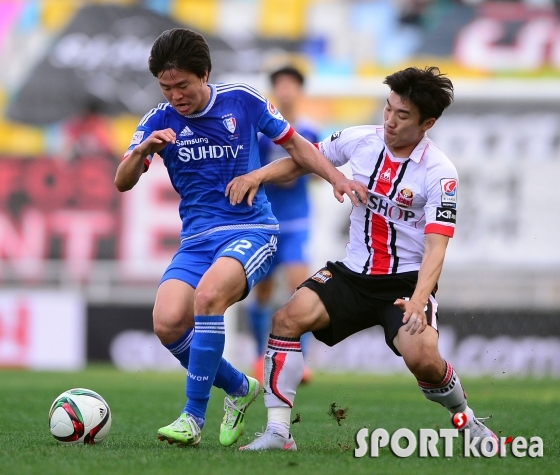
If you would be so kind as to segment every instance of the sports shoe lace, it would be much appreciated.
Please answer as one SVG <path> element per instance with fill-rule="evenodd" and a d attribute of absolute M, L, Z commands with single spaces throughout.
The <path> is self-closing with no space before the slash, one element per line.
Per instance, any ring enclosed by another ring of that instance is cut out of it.
<path fill-rule="evenodd" d="M 181 429 L 183 426 L 187 421 L 182 417 L 180 417 L 174 421 L 171 425 L 173 429 Z"/>
<path fill-rule="evenodd" d="M 174 430 L 181 429 L 179 430 L 184 430 L 185 426 L 188 426 L 191 430 L 191 431 L 195 432 L 195 428 L 192 424 L 196 424 L 194 420 L 188 416 L 186 418 L 180 417 L 174 421 L 171 425 L 172 429 Z"/>
<path fill-rule="evenodd" d="M 231 398 L 227 397 L 224 400 L 224 410 L 226 414 L 227 418 L 227 421 L 230 421 L 234 416 L 234 411 L 238 411 L 241 412 L 244 410 L 238 406 L 236 404 Z"/>

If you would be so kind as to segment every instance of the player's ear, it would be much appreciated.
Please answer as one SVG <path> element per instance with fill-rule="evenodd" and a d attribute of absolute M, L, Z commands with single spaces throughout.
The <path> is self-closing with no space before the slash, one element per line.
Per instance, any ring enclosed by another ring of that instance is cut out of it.
<path fill-rule="evenodd" d="M 432 128 L 436 121 L 436 119 L 434 118 L 430 118 L 425 120 L 424 121 L 421 125 L 422 130 L 425 132 L 431 128 Z"/>

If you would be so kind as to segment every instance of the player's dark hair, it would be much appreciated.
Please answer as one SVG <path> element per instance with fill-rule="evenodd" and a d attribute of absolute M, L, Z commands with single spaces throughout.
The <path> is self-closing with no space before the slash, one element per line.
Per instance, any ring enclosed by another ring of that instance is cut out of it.
<path fill-rule="evenodd" d="M 301 71 L 293 66 L 285 66 L 272 72 L 269 77 L 270 82 L 272 86 L 274 86 L 278 77 L 283 76 L 287 76 L 291 77 L 297 81 L 302 87 L 305 82 L 305 78 Z"/>
<path fill-rule="evenodd" d="M 187 29 L 179 28 L 175 28 L 163 32 L 155 41 L 150 52 L 149 63 L 149 69 L 153 76 L 158 77 L 164 72 L 173 69 L 190 72 L 201 78 L 211 71 L 211 61 L 209 47 L 204 37 L 198 33 Z"/>
<path fill-rule="evenodd" d="M 438 119 L 446 108 L 453 102 L 454 94 L 453 84 L 437 67 L 433 66 L 424 68 L 423 70 L 415 67 L 410 67 L 392 74 L 386 77 L 383 83 L 388 85 L 392 91 L 415 105 L 419 111 L 420 115 L 420 123 L 430 118 Z"/>

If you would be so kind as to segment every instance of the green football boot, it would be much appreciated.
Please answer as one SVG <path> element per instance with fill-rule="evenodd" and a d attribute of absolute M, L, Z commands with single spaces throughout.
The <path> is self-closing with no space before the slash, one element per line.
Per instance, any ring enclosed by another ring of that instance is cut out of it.
<path fill-rule="evenodd" d="M 244 432 L 245 420 L 245 413 L 250 404 L 255 400 L 261 391 L 261 387 L 258 381 L 250 377 L 246 376 L 248 383 L 248 391 L 247 395 L 233 398 L 226 396 L 224 400 L 224 417 L 220 427 L 220 433 L 219 440 L 221 445 L 226 446 L 230 446 L 235 443 Z"/>
<path fill-rule="evenodd" d="M 166 441 L 170 444 L 176 443 L 180 445 L 197 445 L 201 439 L 201 429 L 191 415 L 186 413 L 182 413 L 177 420 L 167 426 L 163 427 L 158 430 L 158 439 L 162 441 Z"/>

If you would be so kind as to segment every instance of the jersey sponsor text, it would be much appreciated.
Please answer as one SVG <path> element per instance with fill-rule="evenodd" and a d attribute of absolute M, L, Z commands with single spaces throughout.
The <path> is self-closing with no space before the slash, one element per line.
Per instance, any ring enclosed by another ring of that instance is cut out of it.
<path fill-rule="evenodd" d="M 381 196 L 368 192 L 368 201 L 365 205 L 373 212 L 382 216 L 387 219 L 392 221 L 405 222 L 411 221 L 416 216 L 414 212 L 410 210 L 404 210 L 397 206 L 389 200 Z"/>
<path fill-rule="evenodd" d="M 213 158 L 217 159 L 224 158 L 237 158 L 239 151 L 243 149 L 243 145 L 238 145 L 234 147 L 230 145 L 221 146 L 217 145 L 212 146 L 188 147 L 180 147 L 178 151 L 178 158 L 184 162 L 189 162 L 191 159 L 197 161 L 202 159 Z"/>

